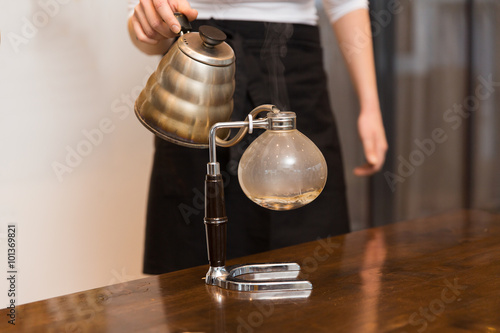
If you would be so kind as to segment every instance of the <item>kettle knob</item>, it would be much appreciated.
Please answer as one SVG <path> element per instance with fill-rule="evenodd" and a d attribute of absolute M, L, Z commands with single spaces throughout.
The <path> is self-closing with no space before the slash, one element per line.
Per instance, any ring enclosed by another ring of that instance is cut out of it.
<path fill-rule="evenodd" d="M 205 25 L 204 25 L 199 28 L 199 34 L 201 39 L 202 39 L 204 46 L 209 47 L 207 48 L 212 48 L 215 46 L 220 44 L 225 41 L 227 37 L 226 34 L 217 28 L 211 26 Z"/>

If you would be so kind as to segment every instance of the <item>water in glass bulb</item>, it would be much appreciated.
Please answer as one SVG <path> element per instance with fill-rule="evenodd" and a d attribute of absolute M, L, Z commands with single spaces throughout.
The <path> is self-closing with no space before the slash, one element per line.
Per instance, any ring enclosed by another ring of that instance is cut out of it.
<path fill-rule="evenodd" d="M 326 183 L 327 175 L 327 169 L 326 162 L 321 152 L 311 140 L 294 128 L 290 130 L 267 130 L 261 135 L 247 148 L 240 161 L 238 171 L 239 182 L 244 193 L 253 201 L 263 207 L 274 210 L 289 210 L 301 207 L 311 202 L 320 194 Z"/>

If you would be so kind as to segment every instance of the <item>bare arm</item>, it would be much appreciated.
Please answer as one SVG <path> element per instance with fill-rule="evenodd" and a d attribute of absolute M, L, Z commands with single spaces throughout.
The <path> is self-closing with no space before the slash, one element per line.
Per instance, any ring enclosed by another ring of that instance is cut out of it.
<path fill-rule="evenodd" d="M 197 11 L 191 8 L 189 4 L 186 0 L 141 0 L 134 10 L 134 14 L 128 19 L 128 29 L 130 37 L 134 45 L 140 50 L 149 55 L 165 53 L 171 45 L 174 39 L 180 31 L 180 27 L 178 22 L 174 15 L 174 12 L 181 12 L 191 21 L 197 17 Z"/>
<path fill-rule="evenodd" d="M 367 163 L 354 169 L 354 174 L 361 176 L 365 176 L 370 175 L 380 170 L 384 164 L 387 148 L 387 144 L 384 127 L 383 126 L 376 81 L 372 39 L 370 28 L 369 15 L 367 9 L 361 9 L 350 12 L 332 24 L 342 52 L 345 59 L 354 85 L 359 99 L 361 109 L 358 119 L 358 130 L 362 142 Z"/>

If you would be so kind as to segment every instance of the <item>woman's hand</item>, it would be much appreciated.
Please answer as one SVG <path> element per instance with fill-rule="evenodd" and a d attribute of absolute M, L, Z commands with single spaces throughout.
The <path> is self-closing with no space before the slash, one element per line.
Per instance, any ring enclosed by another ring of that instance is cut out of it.
<path fill-rule="evenodd" d="M 381 169 L 385 161 L 385 156 L 387 149 L 387 143 L 380 110 L 375 71 L 372 40 L 368 10 L 364 9 L 360 9 L 348 13 L 332 24 L 337 37 L 342 52 L 344 56 L 361 105 L 361 110 L 358 120 L 358 130 L 362 142 L 367 163 L 354 169 L 354 174 L 358 176 L 368 176 L 373 174 Z"/>
<path fill-rule="evenodd" d="M 139 49 L 148 54 L 162 54 L 168 50 L 174 38 L 180 31 L 180 25 L 174 15 L 175 12 L 180 12 L 187 16 L 189 21 L 196 19 L 198 12 L 190 7 L 190 4 L 185 0 L 140 0 L 139 4 L 135 7 L 133 15 L 129 19 L 129 33 L 132 40 Z"/>
<path fill-rule="evenodd" d="M 364 150 L 364 152 L 367 163 L 354 169 L 354 174 L 358 176 L 369 176 L 379 171 L 382 167 L 385 161 L 385 157 L 388 146 L 387 142 L 381 114 L 379 107 L 372 108 L 366 108 L 362 109 L 358 118 L 358 129 Z"/>

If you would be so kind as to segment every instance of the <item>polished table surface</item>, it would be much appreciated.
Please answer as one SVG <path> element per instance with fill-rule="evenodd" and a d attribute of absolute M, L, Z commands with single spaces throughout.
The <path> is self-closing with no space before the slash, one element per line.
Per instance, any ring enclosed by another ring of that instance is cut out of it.
<path fill-rule="evenodd" d="M 478 211 L 461 211 L 351 233 L 234 260 L 228 264 L 260 262 L 295 261 L 302 265 L 302 274 L 312 282 L 313 289 L 309 296 L 279 294 L 270 299 L 259 299 L 270 295 L 240 292 L 227 292 L 213 286 L 205 286 L 203 279 L 208 266 L 199 267 L 63 296 L 18 306 L 15 331 L 29 332 L 291 332 L 500 332 L 500 216 Z M 7 324 L 7 309 L 0 312 L 0 332 L 8 331 L 14 327 Z"/>

